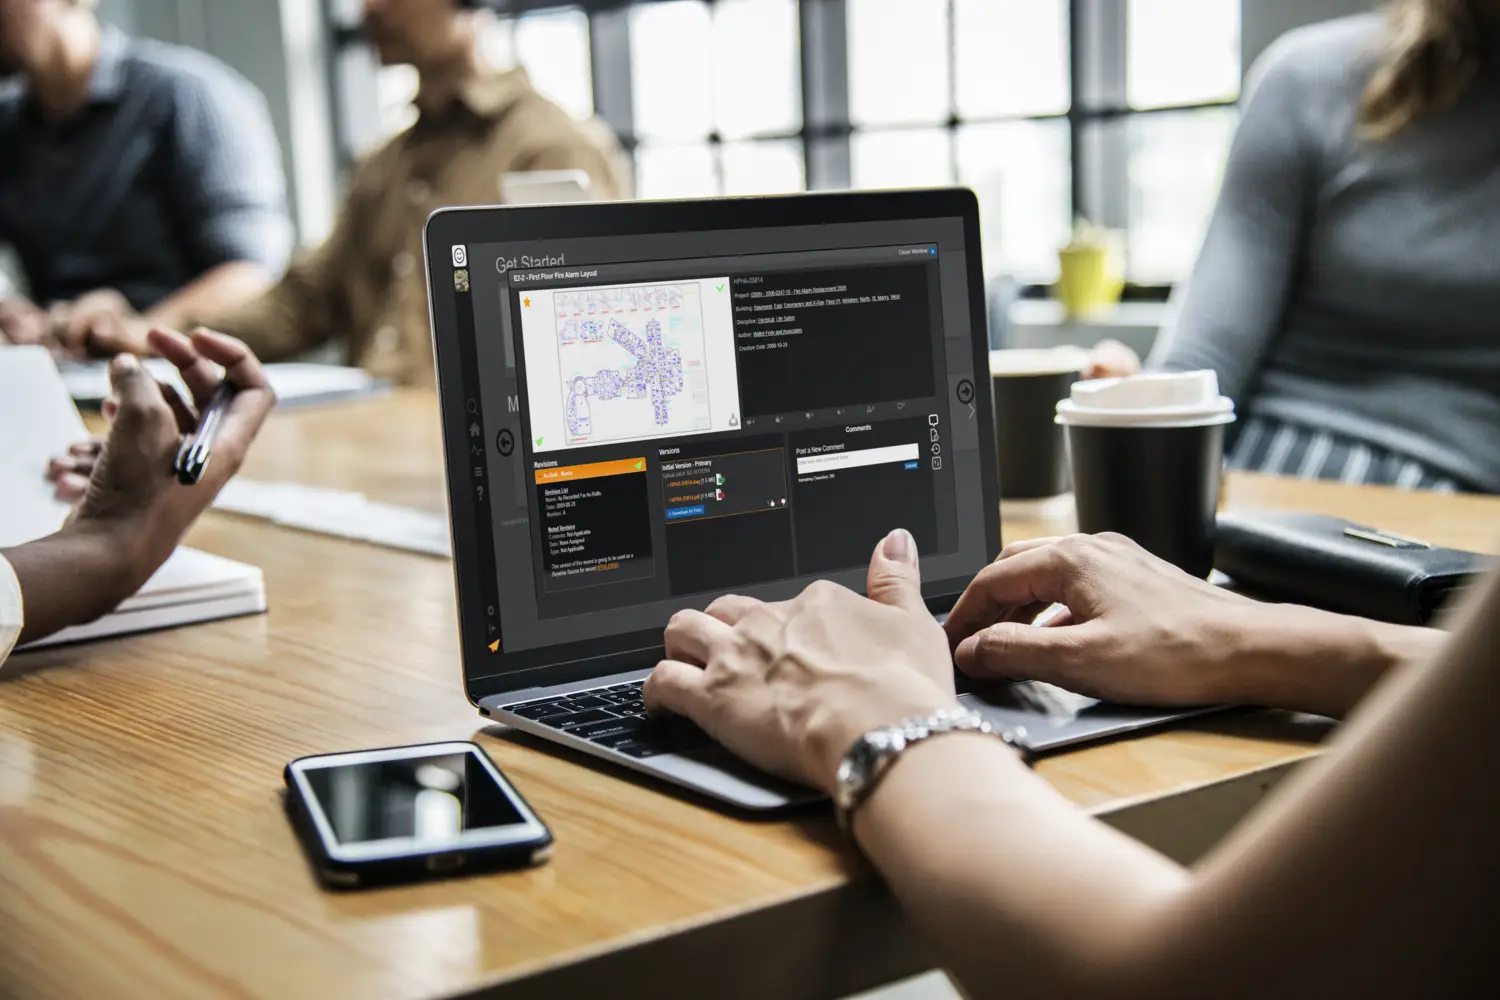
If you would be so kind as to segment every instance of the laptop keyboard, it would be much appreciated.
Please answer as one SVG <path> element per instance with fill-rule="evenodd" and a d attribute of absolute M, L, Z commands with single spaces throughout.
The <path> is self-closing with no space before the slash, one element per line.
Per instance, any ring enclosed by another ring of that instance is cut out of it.
<path fill-rule="evenodd" d="M 636 758 L 645 758 L 665 753 L 687 753 L 713 746 L 713 741 L 698 727 L 681 718 L 647 718 L 642 695 L 643 680 L 508 706 L 502 710 Z"/>

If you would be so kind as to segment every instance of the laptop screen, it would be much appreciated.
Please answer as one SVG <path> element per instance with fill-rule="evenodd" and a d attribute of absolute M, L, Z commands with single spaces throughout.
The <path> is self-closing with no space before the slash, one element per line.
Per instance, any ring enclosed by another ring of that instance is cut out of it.
<path fill-rule="evenodd" d="M 620 654 L 636 653 L 648 667 L 670 615 L 730 591 L 768 600 L 787 599 L 820 577 L 862 590 L 872 549 L 894 527 L 911 530 L 921 555 L 925 595 L 954 596 L 995 553 L 997 515 L 982 456 L 992 439 L 976 366 L 986 347 L 974 323 L 972 275 L 963 216 L 810 225 L 794 224 L 572 238 L 483 241 L 483 213 L 469 213 L 470 241 L 431 263 L 434 289 L 454 289 L 456 345 L 439 330 L 439 358 L 457 348 L 464 391 L 443 384 L 445 414 L 460 408 L 464 475 L 450 478 L 474 499 L 473 551 L 458 554 L 474 566 L 483 618 L 463 615 L 465 631 L 482 633 L 480 664 L 466 659 L 468 677 L 503 675 L 502 690 L 548 683 L 547 669 L 596 661 L 623 670 Z M 600 205 L 526 211 L 598 212 Z"/>

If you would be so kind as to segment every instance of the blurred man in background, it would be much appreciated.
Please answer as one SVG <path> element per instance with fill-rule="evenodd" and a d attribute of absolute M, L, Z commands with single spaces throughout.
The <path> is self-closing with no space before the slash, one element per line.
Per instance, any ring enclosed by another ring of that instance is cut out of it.
<path fill-rule="evenodd" d="M 0 0 L 0 80 L 18 76 L 21 87 L 0 99 L 0 243 L 14 247 L 31 294 L 0 300 L 0 344 L 46 342 L 77 349 L 105 340 L 142 342 L 152 324 L 180 328 L 192 317 L 228 310 L 259 294 L 282 272 L 292 245 L 280 155 L 264 97 L 247 81 L 211 57 L 189 49 L 133 39 L 99 25 L 90 0 Z"/>
<path fill-rule="evenodd" d="M 284 358 L 330 341 L 346 341 L 352 363 L 404 384 L 431 385 L 434 381 L 421 236 L 427 215 L 440 206 L 499 203 L 501 178 L 515 172 L 572 169 L 587 171 L 595 198 L 624 196 L 617 148 L 534 91 L 523 69 L 500 71 L 487 65 L 479 49 L 482 11 L 477 3 L 458 0 L 364 0 L 365 32 L 384 65 L 411 64 L 419 71 L 418 121 L 356 167 L 345 203 L 328 241 L 295 263 L 277 287 L 243 309 L 203 320 L 242 339 L 266 359 Z"/>

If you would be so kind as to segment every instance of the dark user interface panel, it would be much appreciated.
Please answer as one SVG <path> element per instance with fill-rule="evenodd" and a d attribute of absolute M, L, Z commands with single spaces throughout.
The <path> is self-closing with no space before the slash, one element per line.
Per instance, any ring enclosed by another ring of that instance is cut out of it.
<path fill-rule="evenodd" d="M 455 518 L 472 517 L 473 533 L 455 531 L 469 678 L 506 676 L 509 690 L 559 665 L 579 672 L 600 655 L 622 664 L 649 658 L 670 615 L 731 591 L 766 600 L 787 600 L 821 577 L 861 590 L 872 548 L 893 528 L 911 530 L 922 556 L 924 589 L 931 597 L 955 595 L 997 552 L 999 540 L 983 402 L 974 395 L 985 346 L 971 289 L 977 272 L 964 217 L 944 215 L 837 223 L 653 232 L 460 245 L 431 264 L 434 293 L 451 282 L 454 330 L 437 330 L 448 457 L 467 496 L 454 495 Z"/>
<path fill-rule="evenodd" d="M 946 384 L 937 247 L 904 245 L 716 259 L 510 270 L 504 289 L 514 332 L 524 438 L 518 451 L 527 487 L 538 615 L 546 619 L 864 566 L 876 541 L 895 526 L 911 529 L 923 555 L 958 550 L 955 485 L 946 446 L 949 408 L 938 405 Z"/>

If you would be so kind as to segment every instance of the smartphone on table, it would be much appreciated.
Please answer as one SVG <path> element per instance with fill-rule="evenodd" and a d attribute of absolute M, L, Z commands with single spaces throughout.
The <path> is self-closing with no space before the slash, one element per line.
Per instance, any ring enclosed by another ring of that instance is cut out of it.
<path fill-rule="evenodd" d="M 321 882 L 328 888 L 355 888 L 542 864 L 551 854 L 553 838 L 545 825 L 481 748 L 471 742 L 452 742 L 302 757 L 285 767 L 286 808 Z"/>

